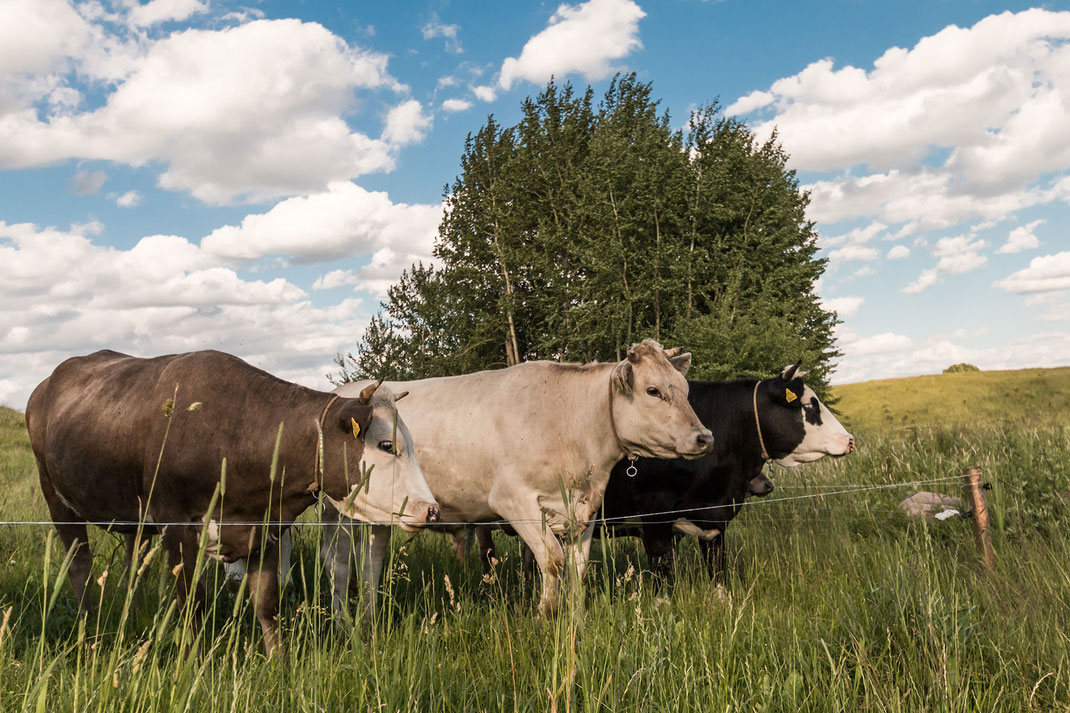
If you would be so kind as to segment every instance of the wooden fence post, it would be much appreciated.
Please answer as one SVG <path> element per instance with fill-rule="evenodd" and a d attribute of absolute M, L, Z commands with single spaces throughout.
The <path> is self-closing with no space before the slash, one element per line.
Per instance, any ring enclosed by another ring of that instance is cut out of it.
<path fill-rule="evenodd" d="M 992 569 L 994 565 L 994 555 L 989 532 L 989 520 L 986 503 L 983 492 L 982 475 L 981 469 L 977 467 L 967 467 L 963 472 L 972 509 L 972 518 L 977 549 L 986 568 Z"/>

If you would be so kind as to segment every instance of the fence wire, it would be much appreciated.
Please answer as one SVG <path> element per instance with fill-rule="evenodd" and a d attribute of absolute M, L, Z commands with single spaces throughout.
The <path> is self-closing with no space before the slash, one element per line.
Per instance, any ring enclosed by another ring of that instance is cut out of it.
<path fill-rule="evenodd" d="M 815 499 L 840 495 L 941 483 L 947 484 L 963 477 L 959 474 L 936 478 L 884 484 L 847 484 L 799 485 L 795 487 L 838 488 L 834 490 L 772 498 L 768 497 L 754 498 L 740 502 L 604 517 L 591 520 L 591 524 L 600 525 L 641 519 L 644 524 L 668 524 L 676 520 L 651 521 L 647 518 L 748 507 L 765 506 L 780 503 Z M 206 524 L 204 520 L 163 522 L 118 520 L 102 521 L 81 520 L 71 521 L 36 520 L 0 521 L 0 527 L 35 526 L 63 526 L 92 525 L 106 529 L 121 527 L 128 528 L 140 527 L 150 529 L 170 527 L 202 527 Z M 353 519 L 338 521 L 327 520 L 285 521 L 210 521 L 220 527 L 326 527 L 352 523 L 370 526 L 396 526 L 398 522 L 376 522 Z M 430 531 L 446 527 L 498 526 L 516 524 L 533 524 L 550 523 L 551 517 L 527 520 L 519 519 L 509 520 L 505 519 L 475 522 L 465 521 L 440 521 L 420 526 Z M 725 522 L 721 520 L 702 519 L 694 522 Z"/>

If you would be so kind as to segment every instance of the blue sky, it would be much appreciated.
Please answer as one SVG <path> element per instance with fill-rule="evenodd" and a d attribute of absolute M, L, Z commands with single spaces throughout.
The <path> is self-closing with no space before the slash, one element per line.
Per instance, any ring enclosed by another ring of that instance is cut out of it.
<path fill-rule="evenodd" d="M 962 1 L 780 3 L 620 0 L 556 3 L 371 3 L 196 0 L 0 0 L 0 402 L 22 409 L 32 387 L 66 357 L 108 347 L 143 356 L 211 347 L 231 351 L 281 376 L 323 389 L 333 353 L 354 345 L 385 288 L 412 261 L 429 257 L 445 186 L 456 174 L 465 136 L 493 113 L 506 124 L 516 120 L 522 98 L 539 90 L 551 75 L 602 90 L 616 71 L 637 71 L 681 126 L 691 108 L 715 99 L 765 137 L 775 126 L 813 200 L 811 207 L 830 266 L 819 293 L 841 316 L 839 382 L 934 372 L 958 360 L 993 369 L 1070 364 L 1070 13 L 1061 6 Z"/>

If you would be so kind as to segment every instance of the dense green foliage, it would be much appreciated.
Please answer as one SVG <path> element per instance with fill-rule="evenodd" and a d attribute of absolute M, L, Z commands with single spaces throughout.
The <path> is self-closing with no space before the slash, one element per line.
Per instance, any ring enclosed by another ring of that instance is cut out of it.
<path fill-rule="evenodd" d="M 441 536 L 397 537 L 382 592 L 383 615 L 371 632 L 346 634 L 331 631 L 325 578 L 317 561 L 315 528 L 298 530 L 297 589 L 282 610 L 282 626 L 291 652 L 287 663 L 263 660 L 259 629 L 247 605 L 220 586 L 218 565 L 206 565 L 212 610 L 200 656 L 182 657 L 174 642 L 185 629 L 173 603 L 171 577 L 159 556 L 145 573 L 134 616 L 122 617 L 121 543 L 93 530 L 102 615 L 80 627 L 51 528 L 0 527 L 0 710 L 95 711 L 474 711 L 920 711 L 1050 711 L 1070 708 L 1070 511 L 1055 494 L 1070 488 L 1070 424 L 1049 408 L 1051 389 L 1070 394 L 1070 369 L 1000 373 L 1001 388 L 969 390 L 980 415 L 966 425 L 946 425 L 939 411 L 914 412 L 910 428 L 890 428 L 867 417 L 872 401 L 853 398 L 867 383 L 838 389 L 861 450 L 846 458 L 776 473 L 777 492 L 742 512 L 729 532 L 730 594 L 709 587 L 693 542 L 683 543 L 675 584 L 655 593 L 637 540 L 595 541 L 585 614 L 570 610 L 551 623 L 535 616 L 537 585 L 521 573 L 516 539 L 499 538 L 500 565 L 494 577 L 484 578 L 475 562 L 458 564 Z M 994 487 L 988 494 L 997 559 L 991 575 L 978 566 L 968 519 L 929 524 L 907 522 L 895 512 L 897 501 L 919 488 L 958 495 L 962 466 L 979 464 Z M 19 414 L 0 408 L 0 520 L 46 518 Z M 918 382 L 905 379 L 878 383 L 875 390 L 892 404 L 908 401 Z M 952 384 L 994 375 L 987 373 L 923 377 Z M 903 487 L 862 489 L 908 481 L 932 481 Z M 991 417 L 1011 401 L 1008 418 Z"/>
<path fill-rule="evenodd" d="M 973 372 L 977 372 L 981 370 L 975 365 L 968 363 L 956 363 L 944 369 L 943 373 L 948 374 Z"/>
<path fill-rule="evenodd" d="M 383 312 L 373 319 L 354 355 L 341 359 L 339 381 L 366 376 L 402 379 L 470 372 L 535 359 L 619 361 L 630 344 L 648 336 L 671 345 L 682 344 L 695 354 L 694 377 L 715 378 L 767 374 L 803 358 L 820 390 L 836 352 L 831 331 L 836 317 L 821 308 L 814 287 L 826 264 L 816 256 L 815 232 L 805 213 L 808 201 L 775 138 L 760 144 L 742 122 L 722 116 L 715 104 L 692 113 L 686 131 L 675 130 L 646 85 L 629 76 L 617 78 L 596 107 L 589 88 L 584 94 L 554 83 L 523 104 L 523 117 L 515 126 L 502 126 L 492 118 L 466 142 L 457 179 L 446 192 L 447 209 L 434 250 L 440 267 L 414 266 L 389 291 Z"/>

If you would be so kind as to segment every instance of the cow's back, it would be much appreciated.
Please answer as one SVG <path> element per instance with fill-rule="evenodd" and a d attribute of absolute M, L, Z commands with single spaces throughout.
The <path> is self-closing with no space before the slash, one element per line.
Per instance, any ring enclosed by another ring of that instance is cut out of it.
<path fill-rule="evenodd" d="M 560 464 L 583 462 L 590 455 L 584 451 L 585 437 L 571 424 L 571 417 L 591 408 L 587 387 L 593 382 L 606 385 L 608 405 L 608 378 L 602 377 L 613 365 L 574 366 L 547 362 L 530 362 L 504 370 L 483 371 L 467 375 L 390 383 L 393 390 L 410 392 L 397 407 L 412 433 L 418 459 L 429 486 L 443 509 L 443 517 L 490 518 L 496 514 L 488 509 L 482 510 L 497 479 L 508 473 L 514 464 L 520 464 L 527 473 L 544 477 L 545 482 L 524 482 L 523 486 L 539 492 L 558 492 L 557 477 L 580 476 L 584 473 L 563 473 Z M 577 452 L 562 452 L 570 448 Z"/>
<path fill-rule="evenodd" d="M 313 391 L 280 380 L 222 352 L 208 351 L 143 359 L 106 351 L 64 361 L 33 393 L 27 407 L 27 422 L 34 451 L 43 467 L 42 474 L 65 502 L 83 517 L 92 521 L 138 520 L 152 495 L 148 510 L 168 519 L 197 517 L 205 511 L 225 456 L 230 464 L 227 511 L 242 506 L 243 485 L 265 478 L 280 420 L 311 398 L 321 398 Z M 297 442 L 292 428 L 287 434 L 280 457 L 280 469 L 290 465 L 290 473 L 311 468 L 313 450 Z M 177 405 L 170 402 L 177 392 Z"/>

